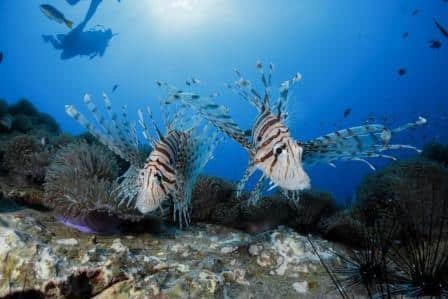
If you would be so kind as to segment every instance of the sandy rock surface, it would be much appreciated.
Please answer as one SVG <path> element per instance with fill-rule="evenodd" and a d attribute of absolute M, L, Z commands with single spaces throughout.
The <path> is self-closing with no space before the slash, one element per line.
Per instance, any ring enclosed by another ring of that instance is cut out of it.
<path fill-rule="evenodd" d="M 262 298 L 338 297 L 332 285 L 306 238 L 285 227 L 281 227 L 261 234 L 250 234 L 220 226 L 208 224 L 197 224 L 184 231 L 173 229 L 159 235 L 146 234 L 105 236 L 84 234 L 67 227 L 56 221 L 51 214 L 17 207 L 0 212 L 0 270 L 0 297 L 14 292 L 26 290 L 47 298 Z M 325 241 L 314 239 L 322 257 L 332 263 L 335 258 L 327 251 L 332 245 Z"/>

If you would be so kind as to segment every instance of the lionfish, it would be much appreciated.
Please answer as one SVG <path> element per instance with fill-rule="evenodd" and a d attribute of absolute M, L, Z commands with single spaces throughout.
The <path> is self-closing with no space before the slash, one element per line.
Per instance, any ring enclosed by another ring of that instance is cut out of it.
<path fill-rule="evenodd" d="M 271 89 L 271 79 L 274 65 L 270 64 L 267 73 L 259 61 L 256 65 L 264 89 L 263 94 L 256 90 L 251 81 L 243 77 L 239 71 L 235 70 L 237 81 L 227 86 L 232 90 L 255 107 L 258 113 L 251 129 L 246 131 L 240 128 L 231 117 L 227 108 L 214 102 L 213 98 L 217 96 L 216 92 L 210 96 L 202 96 L 196 93 L 183 91 L 164 82 L 157 81 L 157 84 L 169 91 L 168 103 L 179 101 L 191 107 L 216 127 L 238 143 L 248 152 L 249 156 L 248 166 L 237 188 L 237 196 L 240 196 L 244 186 L 257 169 L 263 172 L 250 196 L 250 202 L 258 201 L 266 180 L 270 180 L 268 192 L 277 187 L 289 198 L 299 199 L 300 191 L 310 187 L 310 179 L 303 167 L 325 162 L 334 167 L 334 161 L 360 161 L 366 163 L 370 168 L 375 169 L 367 158 L 386 158 L 395 160 L 397 158 L 383 153 L 390 150 L 405 149 L 419 150 L 413 146 L 400 144 L 390 144 L 391 138 L 398 132 L 425 124 L 427 120 L 421 117 L 415 122 L 391 129 L 379 124 L 369 124 L 340 130 L 305 142 L 297 140 L 292 137 L 286 122 L 288 118 L 287 106 L 291 87 L 301 80 L 301 76 L 298 72 L 292 79 L 282 82 L 278 91 L 278 98 L 274 101 Z"/>
<path fill-rule="evenodd" d="M 143 214 L 154 212 L 159 208 L 163 209 L 169 203 L 173 204 L 174 221 L 178 221 L 181 227 L 190 223 L 191 195 L 193 186 L 199 174 L 211 158 L 213 152 L 220 139 L 218 132 L 209 130 L 206 125 L 199 129 L 200 119 L 192 117 L 187 121 L 184 117 L 185 107 L 180 107 L 170 118 L 169 113 L 165 110 L 166 133 L 162 134 L 153 117 L 149 106 L 144 114 L 144 110 L 138 109 L 138 121 L 145 143 L 141 143 L 137 135 L 137 127 L 135 122 L 128 122 L 127 106 L 123 106 L 121 117 L 112 111 L 111 102 L 107 95 L 103 94 L 104 101 L 107 117 L 103 116 L 89 95 L 85 95 L 84 103 L 93 116 L 97 124 L 95 125 L 86 118 L 83 114 L 72 105 L 67 105 L 65 109 L 67 114 L 75 120 L 103 144 L 130 164 L 129 169 L 117 181 L 118 186 L 115 191 L 120 205 L 127 202 L 128 207 L 132 205 Z M 152 150 L 147 158 L 142 157 L 142 149 L 149 144 Z M 144 119 L 149 119 L 153 127 L 152 131 L 149 127 Z M 150 133 L 155 130 L 155 134 Z"/>

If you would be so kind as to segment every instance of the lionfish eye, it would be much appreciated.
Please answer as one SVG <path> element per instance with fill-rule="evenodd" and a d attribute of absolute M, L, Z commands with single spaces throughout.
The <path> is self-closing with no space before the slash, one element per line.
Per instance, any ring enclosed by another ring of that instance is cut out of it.
<path fill-rule="evenodd" d="M 259 143 L 262 139 L 262 137 L 260 136 L 259 137 L 258 135 L 257 140 Z"/>
<path fill-rule="evenodd" d="M 283 145 L 276 147 L 274 147 L 274 153 L 277 157 L 279 155 L 284 151 L 282 150 L 286 149 L 286 145 L 284 143 Z"/>

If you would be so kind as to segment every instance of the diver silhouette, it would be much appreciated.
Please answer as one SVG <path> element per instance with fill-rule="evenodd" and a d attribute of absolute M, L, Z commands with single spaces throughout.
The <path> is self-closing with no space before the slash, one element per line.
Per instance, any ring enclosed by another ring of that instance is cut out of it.
<path fill-rule="evenodd" d="M 85 31 L 84 30 L 87 24 L 92 18 L 96 12 L 97 9 L 102 0 L 92 0 L 83 21 L 80 23 L 72 30 L 66 34 L 48 35 L 42 35 L 44 42 L 49 43 L 57 50 L 62 50 L 60 58 L 63 60 L 71 59 L 77 56 L 87 56 L 92 59 L 99 55 L 99 56 L 103 56 L 107 48 L 112 37 L 116 35 L 112 33 L 112 30 L 99 25 Z M 65 0 L 71 5 L 77 4 L 80 0 Z"/>

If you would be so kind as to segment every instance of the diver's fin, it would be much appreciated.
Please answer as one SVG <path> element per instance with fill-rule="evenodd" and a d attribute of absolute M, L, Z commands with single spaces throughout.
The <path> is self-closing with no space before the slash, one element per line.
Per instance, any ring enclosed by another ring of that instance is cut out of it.
<path fill-rule="evenodd" d="M 73 22 L 71 21 L 66 19 L 64 22 L 65 22 L 66 26 L 70 29 L 72 29 L 73 25 Z"/>
<path fill-rule="evenodd" d="M 354 127 L 337 131 L 317 138 L 301 144 L 303 148 L 303 154 L 302 158 L 305 165 L 311 165 L 319 163 L 326 163 L 331 165 L 335 161 L 339 160 L 346 161 L 360 161 L 366 163 L 370 168 L 374 169 L 373 165 L 365 160 L 369 158 L 379 158 L 396 159 L 392 156 L 381 153 L 385 151 L 401 149 L 411 149 L 420 152 L 415 146 L 399 144 L 390 144 L 390 141 L 394 134 L 410 128 L 414 128 L 425 124 L 427 120 L 421 117 L 415 122 L 411 123 L 392 129 L 388 129 L 382 125 L 376 124 Z"/>
<path fill-rule="evenodd" d="M 157 81 L 158 85 L 165 88 L 168 92 L 169 96 L 165 102 L 169 104 L 173 102 L 180 101 L 191 107 L 221 131 L 240 144 L 245 148 L 249 150 L 251 146 L 245 135 L 245 131 L 240 128 L 230 116 L 227 108 L 221 105 L 217 104 L 211 99 L 217 95 L 215 94 L 208 96 L 201 96 L 192 92 L 185 92 L 178 89 L 163 82 Z"/>

